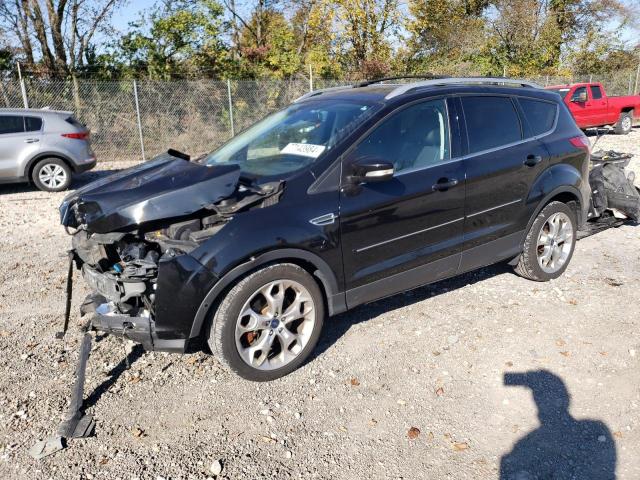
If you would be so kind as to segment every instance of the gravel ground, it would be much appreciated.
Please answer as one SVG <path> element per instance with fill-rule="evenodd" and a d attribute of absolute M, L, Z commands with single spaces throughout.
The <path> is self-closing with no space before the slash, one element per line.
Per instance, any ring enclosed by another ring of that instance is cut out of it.
<path fill-rule="evenodd" d="M 67 449 L 37 462 L 26 453 L 34 442 L 53 433 L 68 402 L 80 336 L 77 332 L 79 302 L 87 292 L 81 280 L 76 283 L 68 356 L 62 354 L 62 342 L 53 339 L 62 322 L 68 238 L 58 223 L 57 209 L 63 194 L 47 194 L 26 186 L 0 186 L 0 248 L 4 267 L 0 273 L 0 342 L 3 372 L 0 378 L 0 478 L 77 479 L 207 478 L 222 469 L 219 478 L 444 479 L 540 478 L 528 464 L 537 464 L 537 472 L 555 468 L 559 478 L 640 478 L 640 306 L 640 228 L 629 226 L 608 230 L 580 241 L 567 273 L 556 281 L 540 284 L 520 279 L 506 266 L 498 265 L 371 304 L 329 320 L 314 359 L 284 379 L 264 384 L 246 382 L 224 370 L 211 356 L 201 353 L 183 356 L 130 350 L 131 370 L 123 369 L 124 347 L 119 339 L 108 337 L 96 342 L 89 362 L 85 399 L 98 424 L 94 438 L 71 441 Z M 640 154 L 640 129 L 627 136 L 606 135 L 597 146 Z M 93 171 L 77 179 L 76 186 L 101 174 Z M 522 378 L 504 374 L 540 371 Z M 527 384 L 523 386 L 505 386 L 505 381 Z M 640 177 L 640 161 L 632 164 Z M 562 409 L 570 394 L 569 411 Z M 585 473 L 594 462 L 598 470 Z"/>

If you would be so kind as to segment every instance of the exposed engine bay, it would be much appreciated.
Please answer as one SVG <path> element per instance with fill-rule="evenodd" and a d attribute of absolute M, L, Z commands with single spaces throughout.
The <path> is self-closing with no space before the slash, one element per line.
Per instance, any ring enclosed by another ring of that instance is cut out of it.
<path fill-rule="evenodd" d="M 81 309 L 82 314 L 92 314 L 91 326 L 97 330 L 120 334 L 140 343 L 147 349 L 153 349 L 154 325 L 159 268 L 161 263 L 192 251 L 222 230 L 235 215 L 247 210 L 266 207 L 278 202 L 283 189 L 283 182 L 274 182 L 257 185 L 249 179 L 241 179 L 237 166 L 211 168 L 167 155 L 132 169 L 112 175 L 108 182 L 95 182 L 75 192 L 65 199 L 61 208 L 61 220 L 72 237 L 72 253 L 76 266 L 93 292 L 84 302 Z"/>

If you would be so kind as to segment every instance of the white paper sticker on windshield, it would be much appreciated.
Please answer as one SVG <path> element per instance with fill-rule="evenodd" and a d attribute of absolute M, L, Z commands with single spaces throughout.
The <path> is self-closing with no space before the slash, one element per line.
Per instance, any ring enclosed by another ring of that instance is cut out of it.
<path fill-rule="evenodd" d="M 321 145 L 310 144 L 296 143 L 290 143 L 280 151 L 284 154 L 290 154 L 316 158 L 325 150 L 325 146 Z"/>

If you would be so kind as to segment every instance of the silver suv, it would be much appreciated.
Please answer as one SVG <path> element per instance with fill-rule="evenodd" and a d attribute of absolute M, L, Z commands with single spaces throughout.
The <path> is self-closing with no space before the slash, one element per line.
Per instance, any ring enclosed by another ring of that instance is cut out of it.
<path fill-rule="evenodd" d="M 0 109 L 0 183 L 33 182 L 39 189 L 52 192 L 65 190 L 70 185 L 72 173 L 80 173 L 95 167 L 96 159 L 90 145 L 90 130 L 75 118 L 71 112 L 42 109 Z"/>

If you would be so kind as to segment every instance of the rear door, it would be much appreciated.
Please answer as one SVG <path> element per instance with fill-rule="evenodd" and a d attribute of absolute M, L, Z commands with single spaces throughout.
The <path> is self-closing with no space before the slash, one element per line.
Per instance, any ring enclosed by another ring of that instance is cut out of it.
<path fill-rule="evenodd" d="M 344 157 L 340 215 L 344 267 L 348 306 L 352 306 L 406 290 L 457 273 L 460 256 L 465 196 L 463 162 L 459 157 L 459 132 L 456 115 L 451 113 L 451 105 L 443 98 L 412 103 L 389 115 L 375 127 Z M 354 185 L 347 181 L 352 161 L 371 156 L 394 163 L 395 177 L 384 182 Z"/>
<path fill-rule="evenodd" d="M 25 117 L 13 114 L 0 114 L 0 179 L 14 179 L 22 175 L 24 166 L 27 160 L 38 152 L 40 136 L 39 132 L 25 131 Z"/>
<path fill-rule="evenodd" d="M 549 161 L 547 150 L 522 120 L 516 99 L 509 96 L 487 95 L 470 95 L 460 97 L 466 127 L 467 151 L 464 167 L 466 174 L 466 201 L 463 250 L 460 270 L 468 270 L 490 264 L 503 258 L 517 254 L 527 220 L 524 205 L 533 182 L 545 169 Z M 551 122 L 555 122 L 555 111 Z"/>

